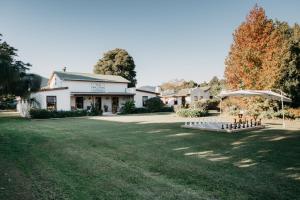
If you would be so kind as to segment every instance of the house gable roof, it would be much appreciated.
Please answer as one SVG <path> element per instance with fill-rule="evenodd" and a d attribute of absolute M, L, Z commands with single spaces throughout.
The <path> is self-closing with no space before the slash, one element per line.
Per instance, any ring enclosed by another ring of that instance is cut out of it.
<path fill-rule="evenodd" d="M 160 94 L 156 92 L 156 87 L 152 86 L 141 86 L 143 87 L 136 88 L 136 91 L 144 92 L 149 93 L 156 94 Z"/>
<path fill-rule="evenodd" d="M 52 79 L 53 75 L 56 74 L 61 80 L 70 81 L 85 81 L 104 82 L 109 82 L 124 83 L 128 83 L 130 82 L 126 79 L 120 76 L 112 75 L 106 75 L 98 74 L 86 73 L 70 72 L 66 72 L 54 71 L 50 79 Z"/>

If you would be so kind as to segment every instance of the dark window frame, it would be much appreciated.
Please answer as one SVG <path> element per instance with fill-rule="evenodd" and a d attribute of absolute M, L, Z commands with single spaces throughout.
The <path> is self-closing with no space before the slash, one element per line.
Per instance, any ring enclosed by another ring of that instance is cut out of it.
<path fill-rule="evenodd" d="M 47 110 L 57 110 L 57 96 L 46 96 L 46 106 Z M 51 97 L 52 99 L 54 100 L 50 101 Z"/>
<path fill-rule="evenodd" d="M 75 103 L 76 109 L 84 109 L 84 97 L 77 96 L 75 99 Z M 81 100 L 82 98 L 82 103 L 80 102 L 78 102 L 79 97 Z M 82 106 L 77 106 L 80 105 Z"/>

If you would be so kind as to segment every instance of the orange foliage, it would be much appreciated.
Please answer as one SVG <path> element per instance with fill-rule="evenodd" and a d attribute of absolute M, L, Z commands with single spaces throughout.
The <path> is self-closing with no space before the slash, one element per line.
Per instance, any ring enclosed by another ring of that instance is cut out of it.
<path fill-rule="evenodd" d="M 228 56 L 225 62 L 226 67 L 225 70 L 225 75 L 228 88 L 233 89 L 237 89 L 241 88 L 246 89 L 271 89 L 274 85 L 279 76 L 280 68 L 281 47 L 283 42 L 281 35 L 275 28 L 273 22 L 266 17 L 264 9 L 256 5 L 250 12 L 246 19 L 237 29 L 233 35 L 234 41 L 232 45 Z"/>

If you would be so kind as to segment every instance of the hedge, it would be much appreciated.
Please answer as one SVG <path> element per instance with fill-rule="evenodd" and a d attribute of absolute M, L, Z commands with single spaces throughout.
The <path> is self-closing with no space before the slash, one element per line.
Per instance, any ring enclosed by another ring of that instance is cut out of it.
<path fill-rule="evenodd" d="M 206 110 L 199 109 L 189 108 L 188 109 L 182 108 L 183 109 L 178 109 L 176 112 L 177 115 L 181 117 L 199 117 L 206 116 L 208 115 L 208 111 Z"/>
<path fill-rule="evenodd" d="M 30 112 L 30 117 L 34 119 L 39 119 L 56 118 L 74 117 L 88 116 L 92 116 L 96 115 L 95 113 L 86 111 L 86 110 L 65 111 L 51 111 L 44 109 L 31 109 Z"/>

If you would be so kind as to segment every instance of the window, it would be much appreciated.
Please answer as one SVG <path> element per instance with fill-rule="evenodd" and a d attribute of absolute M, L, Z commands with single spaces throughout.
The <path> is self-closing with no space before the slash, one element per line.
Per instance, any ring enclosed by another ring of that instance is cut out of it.
<path fill-rule="evenodd" d="M 174 105 L 177 105 L 178 103 L 177 99 L 174 100 Z"/>
<path fill-rule="evenodd" d="M 57 108 L 57 103 L 56 96 L 46 96 L 46 102 L 47 110 L 56 110 Z"/>
<path fill-rule="evenodd" d="M 76 109 L 83 109 L 83 97 L 76 97 Z"/>
<path fill-rule="evenodd" d="M 148 101 L 148 96 L 143 96 L 142 99 L 142 105 L 145 106 L 146 104 L 147 99 Z"/>
<path fill-rule="evenodd" d="M 194 96 L 194 101 L 198 101 L 198 96 Z"/>
<path fill-rule="evenodd" d="M 211 99 L 213 99 L 213 96 L 208 97 Z"/>

